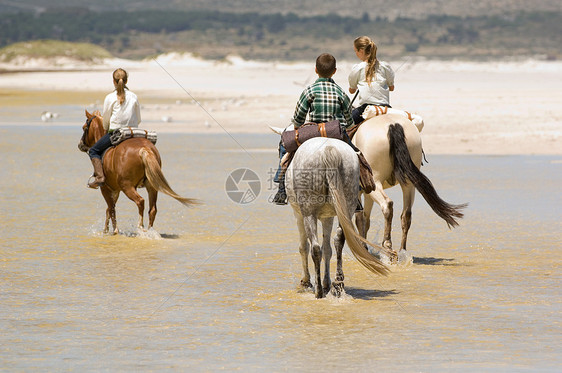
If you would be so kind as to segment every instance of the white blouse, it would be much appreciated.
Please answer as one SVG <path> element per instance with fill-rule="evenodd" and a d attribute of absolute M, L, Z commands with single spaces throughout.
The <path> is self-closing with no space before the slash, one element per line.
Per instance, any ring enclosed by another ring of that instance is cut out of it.
<path fill-rule="evenodd" d="M 348 77 L 350 88 L 359 90 L 359 94 L 357 98 L 357 106 L 368 104 L 389 105 L 389 87 L 394 85 L 394 73 L 389 64 L 383 61 L 379 61 L 379 64 L 374 76 L 370 85 L 366 81 L 366 62 L 362 62 L 357 64 L 352 67 L 352 70 Z"/>
<path fill-rule="evenodd" d="M 107 130 L 113 130 L 124 127 L 138 127 L 141 121 L 140 106 L 137 95 L 125 88 L 125 100 L 121 105 L 117 96 L 117 92 L 115 91 L 107 95 L 104 101 L 103 118 L 104 128 Z"/>

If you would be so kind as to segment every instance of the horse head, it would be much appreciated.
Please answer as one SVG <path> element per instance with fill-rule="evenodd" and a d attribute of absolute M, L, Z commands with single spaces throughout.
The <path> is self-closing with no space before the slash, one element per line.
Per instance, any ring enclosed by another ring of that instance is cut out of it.
<path fill-rule="evenodd" d="M 78 147 L 80 151 L 87 152 L 105 133 L 103 125 L 103 120 L 98 110 L 90 114 L 86 109 L 85 113 L 86 117 L 86 121 L 82 128 L 83 130 L 83 134 L 79 142 Z"/>

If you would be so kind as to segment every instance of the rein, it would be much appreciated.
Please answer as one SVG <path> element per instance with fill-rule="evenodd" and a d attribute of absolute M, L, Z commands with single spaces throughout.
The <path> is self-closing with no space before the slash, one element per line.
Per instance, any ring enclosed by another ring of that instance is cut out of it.
<path fill-rule="evenodd" d="M 86 126 L 83 132 L 83 135 L 80 141 L 78 146 L 79 150 L 83 151 L 84 152 L 88 152 L 89 148 L 85 143 L 86 140 L 88 136 L 89 130 L 91 123 L 95 116 L 94 114 L 93 116 L 92 116 L 86 120 Z"/>

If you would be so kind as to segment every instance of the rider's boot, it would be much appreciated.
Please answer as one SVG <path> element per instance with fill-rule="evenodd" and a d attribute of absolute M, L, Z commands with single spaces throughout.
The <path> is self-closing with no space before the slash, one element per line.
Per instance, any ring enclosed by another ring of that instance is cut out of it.
<path fill-rule="evenodd" d="M 88 183 L 88 187 L 95 189 L 99 187 L 104 185 L 105 179 L 103 170 L 103 166 L 100 158 L 91 158 L 91 161 L 94 169 L 94 173 L 95 179 Z"/>
<path fill-rule="evenodd" d="M 360 171 L 360 182 L 361 186 L 366 194 L 370 193 L 375 190 L 376 187 L 374 181 L 371 167 L 370 166 L 360 151 L 356 151 L 359 159 Z"/>
<path fill-rule="evenodd" d="M 280 163 L 278 175 L 279 188 L 278 191 L 274 197 L 272 202 L 278 205 L 287 205 L 287 196 L 285 186 L 285 176 L 288 166 L 292 159 L 294 153 L 288 152 L 282 156 Z"/>
<path fill-rule="evenodd" d="M 279 177 L 279 189 L 278 191 L 274 197 L 273 202 L 274 203 L 278 205 L 286 205 L 287 203 L 287 197 L 286 193 L 284 179 L 284 174 L 283 177 Z"/>

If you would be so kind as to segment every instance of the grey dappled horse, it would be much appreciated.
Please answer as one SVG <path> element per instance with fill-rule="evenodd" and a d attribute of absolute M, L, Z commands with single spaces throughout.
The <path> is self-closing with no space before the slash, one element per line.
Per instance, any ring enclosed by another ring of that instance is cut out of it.
<path fill-rule="evenodd" d="M 335 245 L 337 256 L 337 266 L 334 284 L 334 291 L 338 296 L 343 289 L 342 250 L 346 238 L 353 255 L 368 269 L 374 273 L 387 274 L 388 270 L 379 260 L 367 252 L 361 243 L 363 239 L 355 230 L 351 220 L 356 207 L 359 190 L 359 163 L 357 155 L 350 146 L 340 140 L 319 137 L 308 140 L 298 148 L 286 172 L 285 180 L 288 199 L 294 211 L 300 235 L 300 250 L 304 274 L 300 284 L 304 287 L 312 287 L 308 267 L 308 255 L 310 250 L 314 262 L 316 285 L 316 297 L 321 298 L 331 289 L 330 274 L 330 260 L 333 252 L 330 243 L 334 215 L 338 217 L 339 225 L 335 239 Z M 322 224 L 323 233 L 322 246 L 318 243 L 317 226 L 318 219 Z M 321 281 L 320 269 L 322 258 L 324 259 L 324 281 Z"/>
<path fill-rule="evenodd" d="M 361 124 L 354 136 L 353 142 L 362 152 L 372 169 L 376 189 L 365 197 L 364 211 L 356 214 L 356 223 L 362 237 L 366 238 L 370 225 L 370 216 L 374 201 L 379 204 L 385 219 L 385 225 L 382 246 L 388 250 L 392 250 L 391 234 L 393 211 L 393 202 L 383 190 L 399 183 L 402 189 L 403 197 L 403 210 L 401 215 L 402 237 L 400 252 L 405 251 L 408 232 L 411 225 L 412 209 L 416 188 L 436 214 L 446 221 L 449 227 L 454 227 L 458 225 L 457 219 L 463 217 L 462 210 L 467 204 L 455 205 L 449 204 L 440 198 L 429 179 L 419 170 L 422 160 L 422 145 L 419 131 L 413 123 L 402 115 L 392 114 L 387 114 L 370 118 Z"/>

